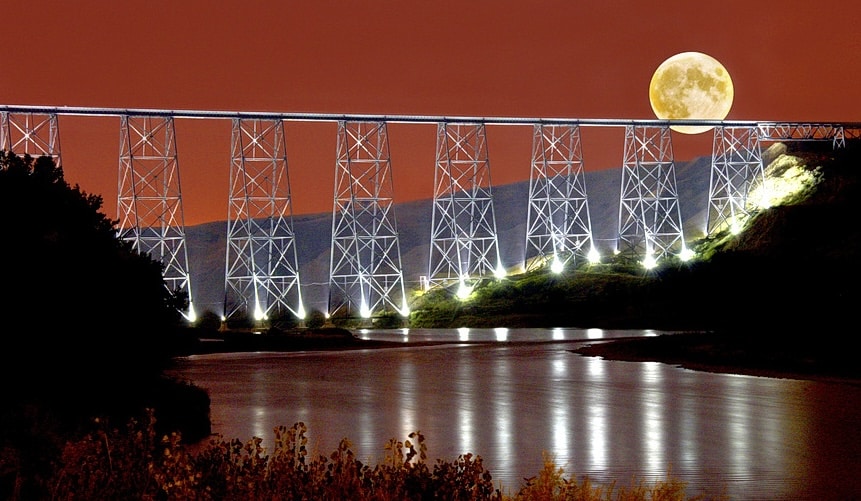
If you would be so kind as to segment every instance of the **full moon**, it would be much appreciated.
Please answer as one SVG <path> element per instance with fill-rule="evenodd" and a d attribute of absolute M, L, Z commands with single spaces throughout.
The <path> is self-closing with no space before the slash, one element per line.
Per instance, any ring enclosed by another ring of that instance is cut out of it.
<path fill-rule="evenodd" d="M 723 120 L 729 112 L 734 99 L 734 87 L 728 72 L 720 62 L 708 55 L 698 52 L 682 52 L 667 59 L 654 71 L 649 88 L 649 97 L 652 108 L 658 119 L 690 119 Z M 697 134 L 710 130 L 711 126 L 670 126 L 675 131 L 688 134 Z"/>

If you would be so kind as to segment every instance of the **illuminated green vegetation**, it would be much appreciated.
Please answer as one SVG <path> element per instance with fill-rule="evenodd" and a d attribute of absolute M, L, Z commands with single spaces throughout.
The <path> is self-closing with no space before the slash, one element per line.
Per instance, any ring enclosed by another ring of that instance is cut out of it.
<path fill-rule="evenodd" d="M 481 281 L 466 300 L 458 299 L 454 289 L 436 289 L 413 299 L 410 327 L 523 327 L 648 328 L 672 330 L 758 330 L 764 333 L 835 328 L 855 322 L 852 313 L 858 300 L 859 244 L 861 237 L 857 216 L 861 213 L 858 177 L 861 169 L 858 141 L 848 141 L 846 148 L 833 150 L 829 142 L 794 145 L 786 154 L 777 157 L 765 173 L 778 196 L 744 223 L 743 231 L 735 235 L 726 229 L 690 245 L 698 257 L 691 261 L 665 260 L 656 268 L 647 270 L 637 263 L 610 259 L 599 265 L 584 264 L 558 275 L 546 270 Z M 801 187 L 796 192 L 787 186 Z"/>

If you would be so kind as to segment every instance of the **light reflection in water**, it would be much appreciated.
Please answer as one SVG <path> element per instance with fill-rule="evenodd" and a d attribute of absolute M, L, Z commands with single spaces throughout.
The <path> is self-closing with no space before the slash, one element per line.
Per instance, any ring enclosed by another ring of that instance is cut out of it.
<path fill-rule="evenodd" d="M 493 421 L 497 431 L 495 438 L 500 457 L 495 462 L 501 470 L 510 470 L 513 452 L 512 447 L 513 440 L 512 431 L 512 407 L 515 403 L 509 398 L 510 394 L 507 388 L 494 387 L 489 389 L 493 396 L 490 403 L 495 414 Z M 493 376 L 492 381 L 512 381 L 510 365 L 510 360 L 504 356 L 493 368 Z"/>
<path fill-rule="evenodd" d="M 680 451 L 682 459 L 682 464 L 698 464 L 701 460 L 699 443 L 703 438 L 699 431 L 701 425 L 697 408 L 697 393 L 690 391 L 680 391 L 675 393 L 676 398 L 680 400 L 680 415 L 675 417 L 675 421 L 681 429 L 680 432 Z M 697 377 L 699 373 L 692 373 L 692 376 Z"/>
<path fill-rule="evenodd" d="M 251 416 L 253 436 L 261 438 L 267 437 L 270 430 L 268 428 L 266 400 L 267 395 L 266 388 L 266 372 L 260 369 L 255 369 L 252 375 L 252 386 L 253 404 Z"/>
<path fill-rule="evenodd" d="M 738 376 L 731 379 L 729 387 L 730 405 L 727 411 L 730 417 L 729 436 L 729 441 L 733 471 L 739 474 L 743 474 L 749 466 L 751 461 L 751 452 L 749 448 L 751 430 L 756 429 L 758 423 L 752 423 L 749 414 L 749 402 L 745 395 L 748 378 L 744 376 Z"/>
<path fill-rule="evenodd" d="M 590 328 L 586 330 L 586 335 L 587 339 L 600 339 L 604 337 L 604 333 L 603 329 L 595 328 Z"/>
<path fill-rule="evenodd" d="M 254 437 L 263 438 L 268 436 L 270 430 L 268 430 L 266 425 L 267 421 L 266 408 L 265 406 L 254 406 L 252 413 L 252 423 L 253 435 Z"/>
<path fill-rule="evenodd" d="M 569 443 L 569 418 L 575 412 L 571 407 L 570 391 L 559 391 L 553 393 L 553 404 L 549 429 L 552 430 L 552 453 L 563 468 L 570 460 L 572 447 Z M 572 357 L 560 357 L 553 360 L 551 365 L 552 369 L 551 380 L 558 384 L 568 384 L 569 378 L 567 361 Z"/>
<path fill-rule="evenodd" d="M 552 339 L 555 340 L 561 340 L 565 338 L 564 333 L 562 329 L 560 328 L 553 328 L 552 331 Z"/>
<path fill-rule="evenodd" d="M 596 393 L 588 405 L 587 418 L 588 440 L 590 455 L 590 470 L 604 471 L 608 466 L 607 455 L 608 399 L 607 390 Z M 589 372 L 597 383 L 603 383 L 603 367 L 606 362 L 598 358 L 591 357 L 587 362 Z"/>
<path fill-rule="evenodd" d="M 393 437 L 381 437 L 379 428 L 374 421 L 378 418 L 374 415 L 378 408 L 373 398 L 373 391 L 374 385 L 384 383 L 370 376 L 367 367 L 358 367 L 354 374 L 353 384 L 358 398 L 358 419 L 361 425 L 358 437 L 357 448 L 363 451 L 377 451 L 383 442 Z M 355 440 L 351 437 L 339 437 Z"/>
<path fill-rule="evenodd" d="M 474 451 L 474 444 L 473 439 L 475 415 L 473 411 L 474 407 L 474 383 L 473 368 L 471 364 L 461 363 L 457 365 L 457 375 L 453 382 L 456 387 L 457 408 L 458 438 L 459 441 L 458 450 L 465 452 L 470 452 Z"/>
<path fill-rule="evenodd" d="M 176 374 L 211 390 L 213 431 L 229 438 L 263 437 L 270 447 L 272 426 L 303 421 L 308 425 L 309 448 L 327 455 L 344 436 L 355 442 L 354 451 L 364 460 L 384 456 L 383 447 L 392 437 L 403 441 L 412 431 L 422 431 L 428 439 L 429 455 L 450 460 L 464 451 L 482 455 L 496 480 L 511 486 L 540 471 L 542 451 L 553 452 L 567 473 L 605 474 L 621 479 L 664 472 L 669 466 L 697 494 L 702 487 L 716 493 L 727 484 L 732 499 L 797 499 L 794 489 L 837 487 L 846 492 L 860 482 L 839 472 L 858 471 L 856 424 L 861 406 L 861 392 L 850 386 L 778 379 L 695 372 L 661 364 L 610 361 L 571 354 L 565 342 L 534 345 L 496 344 L 493 329 L 462 330 L 472 344 L 387 350 L 359 350 L 339 353 L 231 354 L 191 357 Z M 411 342 L 437 334 L 419 329 L 409 330 Z M 519 340 L 534 333 L 510 328 L 506 339 Z M 586 337 L 584 330 L 563 329 L 563 336 Z M 461 334 L 452 329 L 441 334 L 454 341 Z M 390 331 L 390 336 L 400 340 L 403 331 Z M 604 331 L 604 336 L 617 336 L 617 331 Z M 557 336 L 548 328 L 545 339 Z M 830 467 L 833 460 L 841 469 Z"/>
<path fill-rule="evenodd" d="M 553 378 L 567 378 L 567 366 L 564 360 L 558 358 L 551 361 L 552 373 Z"/>
<path fill-rule="evenodd" d="M 643 448 L 645 452 L 648 468 L 645 474 L 654 477 L 663 476 L 663 470 L 666 466 L 664 454 L 665 447 L 663 430 L 665 419 L 664 415 L 665 411 L 664 395 L 662 388 L 661 368 L 659 362 L 643 362 L 641 366 L 641 380 L 643 385 L 642 412 L 642 432 Z"/>
<path fill-rule="evenodd" d="M 416 424 L 416 403 L 420 396 L 417 388 L 418 376 L 414 361 L 411 357 L 407 357 L 405 361 L 401 364 L 399 374 L 399 381 L 400 386 L 399 395 L 401 395 L 400 407 L 401 411 L 401 437 L 407 438 L 411 432 L 419 431 Z"/>
<path fill-rule="evenodd" d="M 603 361 L 599 358 L 594 357 L 590 357 L 587 363 L 587 367 L 590 375 L 600 380 L 603 376 L 604 370 L 604 365 Z"/>
<path fill-rule="evenodd" d="M 469 339 L 469 328 L 462 327 L 457 329 L 459 336 L 459 340 L 464 341 L 468 341 Z"/>
<path fill-rule="evenodd" d="M 296 389 L 295 394 L 301 404 L 297 406 L 294 410 L 296 414 L 296 421 L 308 422 L 309 418 L 310 406 L 308 403 L 310 399 L 308 398 L 309 390 L 309 384 L 307 380 L 301 380 L 296 382 Z M 285 425 L 292 425 L 292 423 L 281 423 Z"/>
<path fill-rule="evenodd" d="M 495 336 L 497 341 L 502 342 L 506 341 L 508 336 L 508 329 L 506 328 L 494 328 Z"/>

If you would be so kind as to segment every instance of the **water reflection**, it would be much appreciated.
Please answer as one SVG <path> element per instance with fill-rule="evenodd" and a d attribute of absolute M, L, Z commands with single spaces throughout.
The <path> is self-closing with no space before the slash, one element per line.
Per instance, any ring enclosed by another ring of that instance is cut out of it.
<path fill-rule="evenodd" d="M 664 452 L 666 447 L 664 442 L 665 410 L 664 394 L 661 390 L 661 368 L 657 362 L 647 362 L 640 364 L 641 378 L 643 385 L 643 391 L 640 415 L 642 420 L 641 424 L 642 448 L 645 452 L 647 468 L 644 475 L 652 478 L 659 477 L 666 466 Z"/>
<path fill-rule="evenodd" d="M 595 328 L 591 328 L 586 330 L 586 337 L 591 340 L 592 339 L 602 339 L 604 336 L 604 330 L 602 329 Z"/>
<path fill-rule="evenodd" d="M 251 387 L 253 402 L 251 423 L 253 432 L 255 436 L 263 437 L 271 431 L 266 425 L 268 408 L 266 400 L 265 384 L 263 384 L 266 378 L 265 370 L 254 370 L 252 374 L 253 380 Z"/>
<path fill-rule="evenodd" d="M 417 405 L 422 393 L 418 392 L 418 378 L 416 365 L 412 357 L 408 357 L 406 361 L 401 366 L 398 380 L 400 384 L 400 401 L 401 415 L 400 419 L 401 425 L 401 432 L 399 436 L 404 437 L 408 437 L 410 433 L 419 431 L 416 414 L 418 413 Z"/>
<path fill-rule="evenodd" d="M 573 429 L 573 425 L 570 421 L 573 416 L 571 398 L 571 393 L 567 391 L 553 391 L 554 400 L 550 403 L 551 410 L 548 428 L 552 432 L 550 437 L 552 445 L 550 451 L 559 465 L 567 468 L 571 460 L 570 452 L 573 447 L 569 431 Z M 572 358 L 561 354 L 553 358 L 550 365 L 550 378 L 555 386 L 571 385 L 567 362 Z"/>
<path fill-rule="evenodd" d="M 742 377 L 730 378 L 726 389 L 727 393 L 729 406 L 726 410 L 728 417 L 729 426 L 727 439 L 730 444 L 730 449 L 736 453 L 729 457 L 732 473 L 736 475 L 744 474 L 752 458 L 749 446 L 751 442 L 751 430 L 757 427 L 758 423 L 753 422 L 749 412 L 748 398 L 744 391 L 747 390 L 746 383 L 750 379 Z"/>
<path fill-rule="evenodd" d="M 494 328 L 494 331 L 496 335 L 496 341 L 501 342 L 507 341 L 508 337 L 508 329 L 506 328 Z"/>
<path fill-rule="evenodd" d="M 513 391 L 511 387 L 518 378 L 513 377 L 510 357 L 502 356 L 491 368 L 492 378 L 483 382 L 484 390 L 492 396 L 490 400 L 491 410 L 490 419 L 483 420 L 484 423 L 490 422 L 496 429 L 494 436 L 495 448 L 499 455 L 497 463 L 502 470 L 511 470 L 512 466 L 513 442 L 516 438 L 514 432 L 513 420 L 519 414 L 513 407 L 519 403 L 516 398 L 512 398 Z M 498 381 L 509 381 L 511 385 L 501 386 L 494 385 Z M 498 331 L 497 338 L 502 335 Z M 506 328 L 503 333 L 508 333 Z"/>
<path fill-rule="evenodd" d="M 359 329 L 355 333 L 359 338 L 367 340 L 373 339 L 407 343 L 414 342 L 437 341 L 483 342 L 566 341 L 609 339 L 632 336 L 632 331 L 626 330 L 613 330 L 592 328 L 588 329 L 559 328 L 547 329 L 520 328 L 516 329 L 504 328 L 472 328 L 462 327 L 455 329 L 412 329 L 408 328 L 394 329 Z M 636 331 L 638 336 L 653 336 L 658 335 L 662 332 L 651 330 Z"/>
<path fill-rule="evenodd" d="M 590 454 L 589 471 L 605 471 L 608 466 L 607 459 L 608 453 L 607 449 L 608 415 L 609 411 L 608 404 L 609 393 L 605 385 L 604 372 L 605 362 L 597 358 L 588 358 L 586 364 L 591 383 L 600 390 L 591 394 L 587 404 L 587 434 L 585 442 L 588 446 Z"/>
<path fill-rule="evenodd" d="M 469 339 L 469 333 L 470 329 L 465 327 L 462 327 L 457 329 L 459 335 L 459 339 L 462 341 L 468 341 Z"/>
<path fill-rule="evenodd" d="M 389 439 L 405 440 L 413 430 L 425 434 L 430 463 L 438 458 L 450 461 L 465 452 L 481 455 L 496 482 L 512 490 L 542 469 L 542 452 L 549 452 L 568 475 L 588 475 L 597 481 L 614 479 L 624 484 L 633 477 L 663 479 L 669 471 L 689 484 L 688 494 L 726 492 L 734 499 L 809 499 L 861 492 L 861 460 L 856 453 L 861 444 L 861 388 L 854 386 L 696 372 L 656 363 L 613 362 L 570 353 L 579 341 L 632 335 L 628 332 L 566 329 L 451 330 L 440 333 L 413 329 L 384 332 L 367 331 L 359 335 L 410 341 L 394 349 L 328 352 L 229 354 L 190 357 L 179 364 L 177 374 L 209 390 L 214 431 L 230 438 L 262 437 L 266 447 L 273 443 L 273 427 L 303 421 L 309 427 L 310 453 L 328 455 L 343 437 L 352 440 L 357 459 L 381 462 Z M 408 344 L 437 336 L 453 341 L 449 345 L 416 347 Z M 510 343 L 530 339 L 538 343 Z"/>
<path fill-rule="evenodd" d="M 471 452 L 476 451 L 476 445 L 473 441 L 475 422 L 475 414 L 474 407 L 475 395 L 474 386 L 476 381 L 473 373 L 474 369 L 471 364 L 457 364 L 456 378 L 453 382 L 456 388 L 456 393 L 455 393 L 457 405 L 455 406 L 459 433 L 456 442 L 459 445 L 457 451 L 466 452 Z"/>

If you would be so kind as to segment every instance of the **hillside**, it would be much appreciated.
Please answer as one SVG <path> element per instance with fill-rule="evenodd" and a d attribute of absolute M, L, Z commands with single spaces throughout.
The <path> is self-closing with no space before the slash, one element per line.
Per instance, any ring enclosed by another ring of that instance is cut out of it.
<path fill-rule="evenodd" d="M 801 335 L 844 328 L 854 322 L 854 309 L 858 303 L 859 226 L 854 219 L 859 212 L 858 174 L 861 162 L 857 143 L 836 152 L 820 144 L 797 144 L 767 170 L 767 176 L 798 175 L 805 172 L 814 183 L 805 191 L 786 200 L 783 204 L 757 213 L 740 235 L 719 234 L 692 244 L 702 257 L 689 263 L 676 263 L 646 272 L 643 268 L 606 264 L 555 276 L 541 271 L 499 282 L 487 280 L 468 301 L 453 300 L 451 292 L 437 291 L 424 297 L 413 308 L 412 327 L 560 326 L 590 328 L 651 328 L 669 330 L 757 330 L 778 336 Z"/>
<path fill-rule="evenodd" d="M 859 173 L 861 169 L 861 146 L 857 142 L 835 152 L 827 145 L 797 144 L 774 158 L 765 172 L 770 179 L 801 177 L 812 180 L 806 189 L 785 199 L 783 203 L 757 213 L 739 235 L 721 234 L 693 243 L 702 258 L 688 264 L 677 263 L 650 271 L 607 265 L 585 269 L 560 277 L 538 272 L 499 282 L 487 281 L 466 303 L 453 298 L 450 292 L 440 291 L 424 296 L 415 306 L 410 326 L 445 327 L 518 327 L 646 328 L 687 332 L 612 341 L 597 340 L 573 350 L 576 354 L 628 361 L 657 361 L 696 370 L 800 379 L 837 380 L 854 384 L 861 380 L 861 370 L 850 335 L 857 320 L 860 229 L 855 219 L 860 212 Z"/>
<path fill-rule="evenodd" d="M 650 271 L 618 267 L 605 257 L 605 265 L 578 270 L 572 274 L 549 278 L 539 273 L 511 277 L 502 284 L 488 284 L 468 303 L 446 301 L 443 292 L 414 300 L 411 327 L 549 326 L 678 329 L 712 329 L 754 325 L 774 327 L 815 328 L 826 322 L 837 326 L 851 300 L 858 299 L 853 287 L 857 274 L 859 231 L 854 219 L 857 209 L 858 145 L 832 152 L 830 143 L 791 143 L 790 150 L 778 143 L 763 154 L 769 176 L 781 176 L 794 169 L 808 169 L 818 182 L 801 200 L 790 200 L 757 215 L 744 232 L 735 236 L 723 235 L 697 242 L 687 239 L 705 257 L 687 264 Z M 216 222 L 187 229 L 194 301 L 198 313 L 208 310 L 219 312 L 223 295 L 226 222 Z M 331 227 L 331 213 L 295 216 L 294 223 L 305 307 L 326 311 Z M 395 205 L 404 275 L 408 288 L 417 289 L 419 276 L 427 274 L 432 200 L 423 200 Z M 518 267 L 525 241 L 528 181 L 494 187 L 494 206 L 502 258 L 508 267 Z M 586 178 L 592 226 L 597 247 L 607 256 L 618 225 L 620 169 L 590 172 Z M 676 163 L 677 188 L 685 235 L 694 235 L 704 224 L 707 213 L 710 159 Z"/>
<path fill-rule="evenodd" d="M 225 277 L 226 221 L 220 221 L 186 228 L 193 298 L 198 315 L 206 310 L 221 312 Z M 326 311 L 328 300 L 328 282 L 332 217 L 331 213 L 295 215 L 294 226 L 303 298 L 307 307 Z M 433 200 L 428 199 L 396 204 L 393 211 L 397 221 L 401 259 L 407 289 L 418 289 L 420 276 L 428 274 Z M 501 258 L 507 267 L 520 267 L 525 244 L 529 181 L 492 187 Z M 617 232 L 621 174 L 620 168 L 585 173 L 585 182 L 594 237 L 599 250 L 609 255 Z M 710 165 L 709 157 L 702 157 L 689 162 L 677 162 L 675 166 L 681 216 L 686 234 L 693 234 L 703 226 L 707 212 Z"/>

